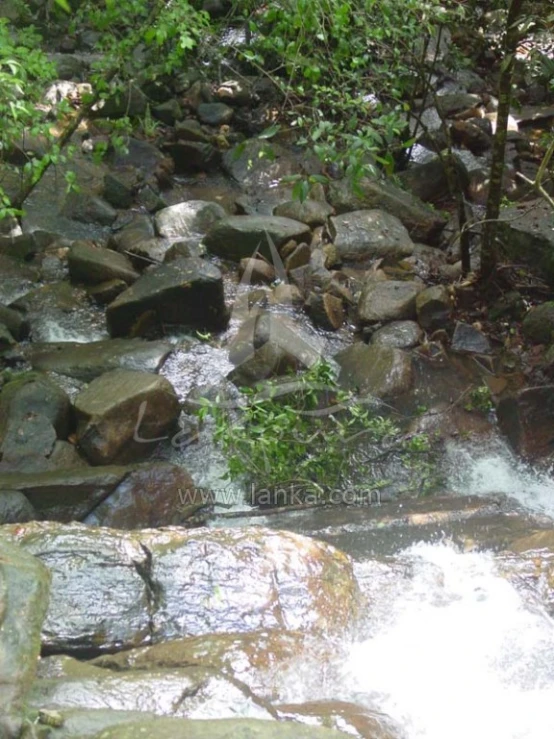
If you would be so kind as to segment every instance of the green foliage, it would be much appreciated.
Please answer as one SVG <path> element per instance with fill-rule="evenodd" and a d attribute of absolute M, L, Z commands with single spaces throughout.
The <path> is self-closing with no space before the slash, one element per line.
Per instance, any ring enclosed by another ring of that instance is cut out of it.
<path fill-rule="evenodd" d="M 406 113 L 422 82 L 421 72 L 425 73 L 425 40 L 434 35 L 440 25 L 448 21 L 452 14 L 445 10 L 445 3 L 434 0 L 282 0 L 259 7 L 252 3 L 236 2 L 235 14 L 244 13 L 252 35 L 251 45 L 241 50 L 242 58 L 260 69 L 273 69 L 271 75 L 291 103 L 290 123 L 301 131 L 300 142 L 312 148 L 324 163 L 333 165 L 354 181 L 380 164 L 389 172 L 395 166 L 390 148 L 400 139 L 407 138 Z"/>
<path fill-rule="evenodd" d="M 199 414 L 201 420 L 211 417 L 215 423 L 214 439 L 227 456 L 230 479 L 248 479 L 257 490 L 271 490 L 283 485 L 296 486 L 325 502 L 331 495 L 347 486 L 350 493 L 355 485 L 365 490 L 374 489 L 384 482 L 375 482 L 372 472 L 375 459 L 394 454 L 404 457 L 428 451 L 428 439 L 419 435 L 404 440 L 398 427 L 390 420 L 375 412 L 374 408 L 338 386 L 332 368 L 328 363 L 320 362 L 300 375 L 286 377 L 241 390 L 242 402 L 231 408 L 221 397 L 213 401 L 202 398 Z"/>
<path fill-rule="evenodd" d="M 494 405 L 489 387 L 486 384 L 473 389 L 469 394 L 468 400 L 464 406 L 465 410 L 470 411 L 477 411 L 483 413 L 487 413 L 493 409 Z"/>

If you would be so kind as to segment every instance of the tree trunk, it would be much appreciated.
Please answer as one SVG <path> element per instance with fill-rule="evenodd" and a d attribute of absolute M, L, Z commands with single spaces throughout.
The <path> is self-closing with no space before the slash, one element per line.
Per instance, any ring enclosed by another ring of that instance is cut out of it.
<path fill-rule="evenodd" d="M 500 74 L 498 95 L 499 101 L 490 175 L 490 187 L 487 201 L 486 218 L 483 231 L 481 253 L 481 277 L 487 279 L 495 269 L 498 257 L 497 250 L 497 234 L 498 220 L 502 195 L 502 182 L 507 134 L 508 120 L 510 108 L 512 80 L 515 58 L 515 54 L 520 39 L 519 20 L 525 0 L 512 0 L 508 12 L 503 47 L 503 58 Z"/>

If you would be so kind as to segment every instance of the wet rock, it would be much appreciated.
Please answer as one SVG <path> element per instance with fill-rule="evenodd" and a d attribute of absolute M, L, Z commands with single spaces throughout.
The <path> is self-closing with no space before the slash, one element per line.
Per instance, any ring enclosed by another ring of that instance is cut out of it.
<path fill-rule="evenodd" d="M 97 284 L 114 279 L 120 279 L 131 285 L 140 275 L 134 270 L 130 261 L 126 256 L 110 249 L 96 247 L 92 242 L 78 241 L 72 245 L 68 255 L 69 274 L 72 281 L 79 283 L 92 284 Z"/>
<path fill-rule="evenodd" d="M 338 255 L 343 261 L 363 262 L 378 258 L 385 258 L 396 260 L 412 255 L 413 249 L 413 243 L 401 221 L 394 216 L 379 210 L 359 210 L 332 217 L 329 222 L 329 230 Z"/>
<path fill-rule="evenodd" d="M 547 386 L 526 388 L 511 396 L 502 399 L 497 406 L 497 413 L 498 421 L 501 431 L 506 435 L 514 449 L 519 453 L 531 459 L 538 459 L 550 455 L 554 450 L 554 386 Z"/>
<path fill-rule="evenodd" d="M 113 709 L 131 712 L 145 711 L 159 716 L 209 718 L 231 718 L 237 715 L 267 720 L 273 718 L 273 713 L 242 684 L 233 679 L 210 670 L 193 666 L 188 666 L 180 669 L 115 673 L 99 670 L 103 675 L 49 680 L 45 679 L 36 681 L 29 697 L 29 705 L 38 708 L 53 707 L 62 711 L 73 708 L 88 709 Z"/>
<path fill-rule="evenodd" d="M 0 471 L 36 471 L 49 468 L 48 458 L 52 455 L 56 441 L 56 433 L 51 423 L 44 416 L 32 415 L 16 421 L 11 419 L 8 420 L 0 449 Z"/>
<path fill-rule="evenodd" d="M 192 665 L 212 669 L 231 676 L 247 685 L 257 696 L 274 701 L 287 692 L 279 677 L 305 657 L 315 662 L 316 657 L 322 670 L 329 666 L 333 651 L 324 639 L 298 631 L 263 630 L 250 633 L 211 634 L 165 642 L 111 655 L 102 655 L 93 661 L 93 665 L 116 671 L 138 670 L 174 669 Z"/>
<path fill-rule="evenodd" d="M 40 634 L 48 603 L 50 579 L 47 568 L 32 556 L 0 537 L 0 736 L 6 739 L 14 739 L 20 735 L 21 715 L 28 690 L 34 677 L 40 652 Z"/>
<path fill-rule="evenodd" d="M 300 306 L 303 302 L 303 298 L 299 289 L 294 285 L 285 283 L 281 283 L 275 287 L 273 291 L 273 302 L 278 305 L 283 305 Z"/>
<path fill-rule="evenodd" d="M 391 720 L 385 715 L 356 704 L 344 701 L 334 700 L 292 704 L 281 704 L 276 707 L 281 719 L 298 722 L 312 726 L 319 726 L 337 730 L 341 730 L 358 739 L 400 739 L 399 729 L 395 731 L 391 726 Z"/>
<path fill-rule="evenodd" d="M 127 283 L 122 280 L 110 280 L 88 288 L 87 291 L 88 296 L 96 303 L 100 305 L 106 305 L 112 302 L 120 294 L 127 289 Z"/>
<path fill-rule="evenodd" d="M 239 264 L 239 276 L 241 280 L 250 284 L 259 284 L 270 283 L 274 281 L 276 276 L 275 269 L 273 265 L 263 259 L 249 258 L 243 258 Z"/>
<path fill-rule="evenodd" d="M 367 209 L 380 209 L 398 218 L 406 228 L 412 240 L 432 244 L 437 242 L 447 220 L 416 197 L 386 181 L 381 181 L 368 178 L 363 178 L 357 185 L 355 192 L 350 182 L 345 179 L 332 182 L 329 188 L 329 201 L 338 214 Z"/>
<path fill-rule="evenodd" d="M 0 525 L 12 523 L 27 522 L 35 519 L 37 515 L 35 510 L 27 498 L 20 491 L 6 490 L 0 490 Z"/>
<path fill-rule="evenodd" d="M 177 122 L 175 126 L 175 135 L 178 140 L 189 141 L 194 141 L 202 143 L 210 143 L 210 137 L 204 130 L 200 124 L 196 119 L 187 119 L 182 121 Z"/>
<path fill-rule="evenodd" d="M 449 323 L 452 307 L 451 297 L 447 287 L 440 285 L 436 285 L 420 292 L 416 297 L 416 307 L 418 322 L 425 330 L 431 332 L 444 327 Z"/>
<path fill-rule="evenodd" d="M 232 80 L 224 80 L 219 86 L 215 93 L 218 99 L 231 105 L 240 106 L 245 106 L 249 104 L 251 100 L 251 86 L 247 80 Z"/>
<path fill-rule="evenodd" d="M 143 179 L 141 172 L 130 166 L 115 171 L 106 173 L 104 177 L 103 196 L 106 201 L 115 208 L 123 209 L 130 208 L 134 200 L 135 193 Z"/>
<path fill-rule="evenodd" d="M 190 476 L 184 468 L 162 462 L 139 466 L 129 472 L 112 493 L 87 516 L 83 519 L 85 524 L 122 529 L 134 529 L 175 525 L 187 525 L 205 520 L 206 516 L 213 506 L 213 497 L 210 491 L 196 489 Z M 178 437 L 173 437 L 176 445 L 183 440 Z"/>
<path fill-rule="evenodd" d="M 429 157 L 427 161 L 411 164 L 408 169 L 398 173 L 397 176 L 403 187 L 415 196 L 426 202 L 434 202 L 443 198 L 449 189 L 448 180 L 444 164 L 436 153 L 429 152 Z M 467 180 L 467 173 L 464 178 Z"/>
<path fill-rule="evenodd" d="M 112 339 L 86 343 L 63 342 L 59 343 L 32 345 L 29 359 L 34 369 L 53 372 L 87 382 L 91 381 L 100 375 L 114 369 L 126 369 L 150 372 L 157 372 L 172 351 L 172 345 L 165 341 L 155 341 L 147 342 L 140 339 Z"/>
<path fill-rule="evenodd" d="M 552 284 L 554 283 L 554 231 L 551 224 L 552 210 L 544 200 L 538 199 L 526 203 L 524 208 L 520 205 L 501 209 L 498 227 L 506 258 L 529 266 L 533 271 L 538 273 Z"/>
<path fill-rule="evenodd" d="M 134 216 L 134 218 L 120 230 L 111 236 L 108 242 L 108 247 L 124 253 L 138 243 L 151 238 L 155 236 L 154 226 L 151 217 L 146 215 Z"/>
<path fill-rule="evenodd" d="M 152 108 L 152 116 L 169 126 L 174 126 L 176 121 L 180 120 L 183 116 L 183 112 L 177 100 L 171 99 L 160 103 Z"/>
<path fill-rule="evenodd" d="M 340 328 L 344 322 L 345 314 L 342 300 L 328 293 L 316 293 L 312 292 L 308 297 L 306 304 L 306 309 L 314 324 L 326 330 L 334 331 Z"/>
<path fill-rule="evenodd" d="M 413 377 L 411 358 L 409 354 L 399 349 L 376 345 L 369 345 L 359 342 L 336 354 L 334 358 L 341 368 L 339 382 L 344 386 L 359 392 L 363 395 L 379 398 L 392 398 L 408 391 L 412 385 Z"/>
<path fill-rule="evenodd" d="M 294 239 L 298 242 L 304 241 L 310 237 L 309 228 L 304 224 L 290 219 L 277 216 L 229 216 L 218 221 L 210 230 L 203 241 L 209 251 L 221 257 L 238 261 L 243 258 L 252 256 L 256 250 L 269 259 L 272 258 L 270 247 L 271 243 L 278 249 L 289 240 Z"/>
<path fill-rule="evenodd" d="M 172 245 L 172 239 L 160 237 L 146 239 L 136 243 L 132 246 L 126 252 L 137 269 L 143 269 L 152 265 L 162 264 L 166 259 L 168 253 Z"/>
<path fill-rule="evenodd" d="M 0 322 L 10 333 L 14 338 L 19 341 L 27 337 L 29 333 L 29 324 L 23 312 L 18 311 L 0 304 Z"/>
<path fill-rule="evenodd" d="M 7 327 L 2 323 L 0 323 L 0 353 L 15 346 L 16 342 L 13 336 Z"/>
<path fill-rule="evenodd" d="M 229 378 L 237 384 L 252 384 L 258 381 L 272 376 L 285 374 L 288 370 L 310 367 L 321 358 L 322 347 L 317 337 L 311 336 L 297 323 L 287 316 L 263 312 L 259 312 L 246 320 L 241 326 L 236 336 L 230 344 L 229 359 L 236 366 Z"/>
<path fill-rule="evenodd" d="M 206 233 L 214 223 L 226 216 L 225 210 L 218 203 L 199 200 L 191 200 L 170 206 L 159 211 L 155 217 L 155 224 L 157 232 L 161 237 L 176 238 L 185 238 Z"/>
<path fill-rule="evenodd" d="M 201 172 L 211 172 L 217 170 L 221 164 L 221 153 L 210 143 L 205 143 L 194 141 L 179 140 L 175 142 L 165 144 L 162 150 L 171 156 L 175 164 L 175 174 L 187 174 Z"/>
<path fill-rule="evenodd" d="M 193 237 L 189 239 L 184 239 L 173 242 L 165 254 L 164 262 L 170 262 L 180 258 L 198 258 L 206 256 L 206 249 L 204 244 L 198 242 L 198 237 Z"/>
<path fill-rule="evenodd" d="M 177 260 L 144 274 L 127 290 L 108 306 L 106 316 L 110 333 L 114 338 L 131 334 L 141 327 L 137 324 L 146 313 L 155 325 L 172 324 L 207 330 L 216 330 L 224 328 L 228 319 L 224 300 L 222 276 L 220 271 L 213 265 L 201 259 L 192 258 Z"/>
<path fill-rule="evenodd" d="M 275 207 L 273 212 L 275 216 L 280 216 L 292 219 L 306 224 L 311 228 L 326 224 L 327 220 L 333 213 L 333 208 L 326 202 L 317 200 L 307 199 L 302 202 L 295 200 L 287 201 Z"/>
<path fill-rule="evenodd" d="M 423 337 L 423 332 L 420 326 L 414 321 L 404 320 L 406 321 L 394 321 L 384 326 L 373 333 L 371 337 L 371 344 L 395 348 L 404 349 L 411 348 L 418 345 Z"/>
<path fill-rule="evenodd" d="M 133 739 L 142 732 L 151 739 L 228 739 L 232 737 L 236 739 L 338 739 L 345 738 L 349 735 L 331 729 L 309 726 L 302 726 L 292 722 L 274 722 L 252 719 L 228 719 L 195 721 L 165 718 L 152 721 L 143 721 L 115 727 L 102 732 L 94 739 Z"/>
<path fill-rule="evenodd" d="M 212 530 L 208 529 L 188 530 L 176 528 L 127 532 L 75 524 L 35 523 L 4 527 L 2 531 L 13 538 L 19 545 L 42 560 L 52 572 L 52 591 L 49 609 L 43 631 L 43 646 L 50 651 L 78 652 L 83 650 L 105 652 L 193 635 L 238 632 L 245 633 L 266 629 L 298 630 L 329 635 L 339 633 L 359 615 L 360 595 L 350 560 L 332 546 L 290 533 L 276 532 L 259 527 Z"/>
<path fill-rule="evenodd" d="M 152 452 L 156 442 L 162 437 L 166 438 L 169 431 L 176 423 L 179 413 L 179 401 L 171 383 L 166 379 L 152 373 L 133 370 L 117 369 L 95 378 L 77 397 L 74 404 L 77 421 L 77 437 L 80 449 L 93 464 L 106 465 L 115 462 L 129 462 L 145 456 Z"/>
<path fill-rule="evenodd" d="M 209 125 L 216 126 L 229 123 L 233 117 L 234 111 L 232 107 L 220 102 L 213 103 L 201 103 L 197 108 L 196 112 L 201 122 Z"/>
<path fill-rule="evenodd" d="M 548 301 L 531 309 L 526 315 L 522 324 L 522 332 L 526 339 L 534 343 L 543 344 L 548 344 L 552 343 L 554 336 L 554 301 Z"/>
<path fill-rule="evenodd" d="M 465 110 L 470 109 L 482 103 L 481 97 L 479 95 L 462 92 L 455 92 L 453 93 L 448 93 L 437 96 L 436 100 L 438 109 L 443 117 L 447 117 Z"/>
<path fill-rule="evenodd" d="M 93 223 L 105 226 L 109 226 L 113 224 L 117 217 L 117 211 L 106 201 L 96 195 L 72 192 L 66 198 L 61 213 L 68 218 L 85 223 Z"/>
<path fill-rule="evenodd" d="M 284 259 L 284 266 L 287 271 L 291 271 L 309 264 L 311 259 L 311 249 L 307 244 L 303 243 L 295 247 Z"/>
<path fill-rule="evenodd" d="M 451 347 L 452 351 L 460 353 L 492 354 L 492 349 L 488 338 L 479 330 L 468 324 L 461 322 L 457 322 L 452 339 Z"/>
<path fill-rule="evenodd" d="M 416 316 L 416 297 L 423 289 L 422 283 L 411 281 L 377 280 L 371 276 L 364 284 L 358 304 L 358 313 L 360 321 L 366 323 L 401 320 L 413 320 Z"/>
<path fill-rule="evenodd" d="M 299 173 L 302 169 L 290 151 L 276 143 L 255 138 L 247 140 L 230 149 L 223 157 L 223 167 L 227 174 L 241 185 L 243 189 L 255 192 L 259 192 L 272 186 L 286 176 Z"/>
<path fill-rule="evenodd" d="M 104 118 L 118 118 L 127 116 L 134 117 L 139 117 L 145 114 L 149 103 L 148 99 L 137 84 L 131 82 L 122 89 L 118 90 L 117 93 L 104 100 L 98 105 L 97 116 Z"/>
<path fill-rule="evenodd" d="M 464 120 L 454 121 L 450 128 L 450 134 L 454 145 L 459 147 L 463 145 L 473 153 L 478 156 L 491 149 L 493 141 L 491 122 L 487 119 L 477 119 L 471 120 Z"/>
<path fill-rule="evenodd" d="M 54 430 L 54 435 L 62 439 L 67 437 L 72 426 L 72 414 L 70 401 L 66 393 L 48 377 L 37 374 L 30 373 L 15 379 L 5 385 L 0 395 L 0 440 L 4 437 L 5 431 L 8 424 L 18 424 L 29 418 L 43 417 Z"/>

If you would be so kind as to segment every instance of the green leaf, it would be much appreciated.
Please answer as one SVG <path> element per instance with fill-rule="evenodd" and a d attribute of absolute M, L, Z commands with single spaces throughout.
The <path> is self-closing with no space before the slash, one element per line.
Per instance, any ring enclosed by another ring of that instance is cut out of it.
<path fill-rule="evenodd" d="M 271 139 L 281 130 L 281 126 L 279 124 L 275 124 L 262 131 L 258 136 L 259 139 Z"/>

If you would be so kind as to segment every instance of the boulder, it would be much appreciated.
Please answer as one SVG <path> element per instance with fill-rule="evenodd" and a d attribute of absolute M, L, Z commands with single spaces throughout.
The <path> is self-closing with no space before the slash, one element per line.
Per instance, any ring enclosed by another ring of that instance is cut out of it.
<path fill-rule="evenodd" d="M 204 490 L 196 491 L 186 470 L 182 467 L 163 462 L 157 462 L 146 465 L 87 467 L 69 468 L 36 473 L 30 472 L 0 473 L 0 495 L 13 495 L 14 491 L 24 494 L 39 518 L 63 522 L 84 520 L 95 525 L 116 525 L 120 528 L 139 528 L 151 525 L 161 526 L 179 524 L 189 524 L 189 519 L 202 517 L 211 507 L 211 494 Z"/>
<path fill-rule="evenodd" d="M 240 184 L 244 190 L 258 193 L 273 186 L 284 177 L 300 173 L 302 168 L 289 150 L 273 142 L 255 138 L 242 142 L 225 153 L 223 157 L 223 167 L 227 174 Z"/>
<path fill-rule="evenodd" d="M 146 318 L 154 325 L 172 324 L 186 326 L 203 330 L 216 330 L 225 328 L 228 318 L 224 300 L 222 273 L 213 264 L 198 258 L 182 258 L 144 274 L 127 290 L 108 306 L 106 316 L 110 334 L 115 337 L 141 332 L 141 323 Z"/>
<path fill-rule="evenodd" d="M 29 324 L 25 317 L 24 313 L 5 306 L 0 304 L 0 323 L 3 324 L 13 337 L 18 341 L 26 338 L 29 333 Z M 1 270 L 1 261 L 0 263 L 0 272 Z"/>
<path fill-rule="evenodd" d="M 429 207 L 418 198 L 386 181 L 368 178 L 363 178 L 355 187 L 346 179 L 331 182 L 329 189 L 329 201 L 338 214 L 367 209 L 380 209 L 396 217 L 403 223 L 414 242 L 418 241 L 433 244 L 437 242 L 446 224 L 446 219 L 438 213 Z"/>
<path fill-rule="evenodd" d="M 20 491 L 6 490 L 0 490 L 0 525 L 35 520 L 37 515 L 35 510 L 27 498 Z"/>
<path fill-rule="evenodd" d="M 306 304 L 306 309 L 312 320 L 315 325 L 325 330 L 336 331 L 344 324 L 345 314 L 342 300 L 339 298 L 328 293 L 318 293 L 312 292 L 308 297 Z"/>
<path fill-rule="evenodd" d="M 319 700 L 302 703 L 283 704 L 276 706 L 280 718 L 305 724 L 312 727 L 319 726 L 343 731 L 356 739 L 399 739 L 398 729 L 392 728 L 390 719 L 385 715 L 361 705 L 345 701 L 335 700 Z"/>
<path fill-rule="evenodd" d="M 398 218 L 380 210 L 360 210 L 346 213 L 330 218 L 329 225 L 329 231 L 339 258 L 347 262 L 365 262 L 379 258 L 384 258 L 397 261 L 412 254 L 414 245 L 406 229 Z"/>
<path fill-rule="evenodd" d="M 394 321 L 386 325 L 374 332 L 371 336 L 371 344 L 401 349 L 407 349 L 418 345 L 423 337 L 423 332 L 420 326 L 414 321 L 404 320 L 406 321 Z"/>
<path fill-rule="evenodd" d="M 411 281 L 378 280 L 371 275 L 364 284 L 358 303 L 358 313 L 360 321 L 364 323 L 371 323 L 385 321 L 410 320 L 416 318 L 416 297 L 425 288 L 421 282 Z"/>
<path fill-rule="evenodd" d="M 43 646 L 47 651 L 82 652 L 109 652 L 187 636 L 237 632 L 246 633 L 267 629 L 297 630 L 329 636 L 341 634 L 359 616 L 360 594 L 350 559 L 330 545 L 287 532 L 271 531 L 262 527 L 188 530 L 177 527 L 130 532 L 72 524 L 34 522 L 3 527 L 2 531 L 26 550 L 40 559 L 52 572 L 52 588 L 49 609 L 43 629 Z"/>
<path fill-rule="evenodd" d="M 196 112 L 201 122 L 213 126 L 219 126 L 230 122 L 234 115 L 234 109 L 224 103 L 218 102 L 214 103 L 201 103 L 199 104 Z"/>
<path fill-rule="evenodd" d="M 544 344 L 551 344 L 554 340 L 554 301 L 548 301 L 533 308 L 526 314 L 522 324 L 522 332 L 525 338 L 533 343 Z"/>
<path fill-rule="evenodd" d="M 276 274 L 274 266 L 270 263 L 260 258 L 243 258 L 239 264 L 239 276 L 242 284 L 263 284 L 271 283 L 275 280 Z"/>
<path fill-rule="evenodd" d="M 257 251 L 267 258 L 272 259 L 270 244 L 274 245 L 277 250 L 292 238 L 298 242 L 309 240 L 310 236 L 310 228 L 304 224 L 294 220 L 278 216 L 229 216 L 218 221 L 209 231 L 204 239 L 208 251 L 220 257 L 237 261 L 243 258 L 250 257 Z"/>
<path fill-rule="evenodd" d="M 221 152 L 210 143 L 195 141 L 180 140 L 164 144 L 163 151 L 169 154 L 175 163 L 175 174 L 190 174 L 200 172 L 212 172 L 220 168 L 222 159 Z"/>
<path fill-rule="evenodd" d="M 310 367 L 321 358 L 322 346 L 318 338 L 307 333 L 304 328 L 288 316 L 263 312 L 257 312 L 243 323 L 230 345 L 229 358 L 235 367 L 230 376 L 234 383 L 249 385 L 272 376 L 284 374 L 290 370 Z"/>
<path fill-rule="evenodd" d="M 172 205 L 157 212 L 155 219 L 156 231 L 160 236 L 170 238 L 186 238 L 207 232 L 210 227 L 226 215 L 225 210 L 218 203 L 199 200 L 190 200 Z"/>
<path fill-rule="evenodd" d="M 138 243 L 144 240 L 149 239 L 155 236 L 154 226 L 151 217 L 143 214 L 134 216 L 131 221 L 110 237 L 108 241 L 108 247 L 116 250 L 122 253 L 126 252 Z"/>
<path fill-rule="evenodd" d="M 99 196 L 83 193 L 70 192 L 67 196 L 61 212 L 66 217 L 80 222 L 98 224 L 102 226 L 111 226 L 117 218 L 117 211 L 106 201 Z"/>
<path fill-rule="evenodd" d="M 92 242 L 78 241 L 71 246 L 68 256 L 69 275 L 73 282 L 95 285 L 113 279 L 120 279 L 131 285 L 139 276 L 126 256 L 110 249 L 96 247 Z"/>
<path fill-rule="evenodd" d="M 291 271 L 309 264 L 311 259 L 311 250 L 307 243 L 301 243 L 292 250 L 284 259 L 284 266 L 287 272 Z"/>
<path fill-rule="evenodd" d="M 244 718 L 194 721 L 169 718 L 146 720 L 113 727 L 98 734 L 94 739 L 133 739 L 143 734 L 151 739 L 231 739 L 300 739 L 345 739 L 350 735 L 334 730 L 311 726 L 303 726 L 293 722 L 281 722 Z"/>
<path fill-rule="evenodd" d="M 169 431 L 175 427 L 180 411 L 178 398 L 170 382 L 166 379 L 153 373 L 131 370 L 117 369 L 95 378 L 76 398 L 74 404 L 77 422 L 77 438 L 80 449 L 92 464 L 108 465 L 114 462 L 129 462 L 148 455 L 159 441 L 166 438 Z"/>
<path fill-rule="evenodd" d="M 498 403 L 496 411 L 500 429 L 506 435 L 512 446 L 517 452 L 532 460 L 536 460 L 551 455 L 554 450 L 554 385 L 526 388 L 513 395 L 504 398 Z"/>
<path fill-rule="evenodd" d="M 68 342 L 35 344 L 31 345 L 29 359 L 34 369 L 60 374 L 88 383 L 100 375 L 115 369 L 125 369 L 157 373 L 173 349 L 172 345 L 165 341 L 145 341 L 141 339 L 112 339 L 82 343 Z"/>
<path fill-rule="evenodd" d="M 4 739 L 15 739 L 20 736 L 22 724 L 22 712 L 27 693 L 34 678 L 40 651 L 40 639 L 41 629 L 48 605 L 50 578 L 47 568 L 36 558 L 9 543 L 4 537 L 0 536 L 0 736 Z"/>
<path fill-rule="evenodd" d="M 410 389 L 413 379 L 413 374 L 410 354 L 399 349 L 376 345 L 369 345 L 359 342 L 336 354 L 334 358 L 341 368 L 339 376 L 339 383 L 348 388 L 359 392 L 363 395 L 379 398 L 393 398 L 406 392 Z"/>
<path fill-rule="evenodd" d="M 552 216 L 552 209 L 544 200 L 540 199 L 526 202 L 524 208 L 519 204 L 513 207 L 501 209 L 498 226 L 499 236 L 502 242 L 503 254 L 509 260 L 528 265 L 551 284 L 554 284 L 554 231 L 551 224 Z"/>
<path fill-rule="evenodd" d="M 437 285 L 425 289 L 417 294 L 416 299 L 416 311 L 419 324 L 427 331 L 432 332 L 448 325 L 452 309 L 452 303 L 450 294 L 448 288 L 442 285 Z"/>
<path fill-rule="evenodd" d="M 302 202 L 298 200 L 293 200 L 284 202 L 274 208 L 273 215 L 289 218 L 306 224 L 311 228 L 326 224 L 328 219 L 334 212 L 332 206 L 323 201 L 310 199 L 307 199 Z"/>
<path fill-rule="evenodd" d="M 425 202 L 434 202 L 442 199 L 449 189 L 448 179 L 444 165 L 438 155 L 429 151 L 427 160 L 411 163 L 409 167 L 405 170 L 400 172 L 396 175 L 403 187 L 413 195 Z M 467 173 L 465 178 L 467 182 Z"/>
<path fill-rule="evenodd" d="M 452 339 L 451 347 L 452 351 L 459 353 L 466 354 L 474 353 L 487 355 L 492 353 L 492 348 L 488 338 L 481 331 L 470 325 L 462 322 L 457 322 Z"/>

